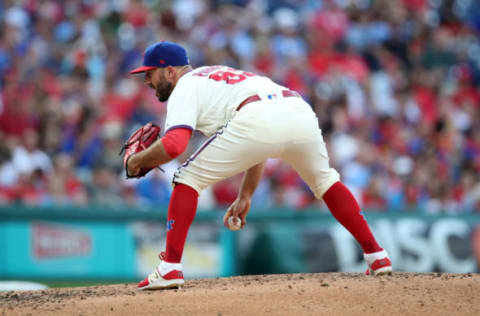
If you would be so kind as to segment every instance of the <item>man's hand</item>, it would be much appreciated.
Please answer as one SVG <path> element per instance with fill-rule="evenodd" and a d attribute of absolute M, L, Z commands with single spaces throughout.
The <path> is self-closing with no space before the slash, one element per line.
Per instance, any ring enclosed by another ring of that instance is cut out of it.
<path fill-rule="evenodd" d="M 130 156 L 129 156 L 126 162 L 126 167 L 125 165 L 127 177 L 136 177 L 140 174 L 141 170 L 141 169 L 138 165 L 137 160 L 134 154 Z"/>
<path fill-rule="evenodd" d="M 223 219 L 224 223 L 224 226 L 228 228 L 228 218 L 231 216 L 235 217 L 239 217 L 241 220 L 241 228 L 245 227 L 246 221 L 246 217 L 250 209 L 251 202 L 251 198 L 243 198 L 237 197 L 237 198 L 228 209 L 225 214 Z"/>

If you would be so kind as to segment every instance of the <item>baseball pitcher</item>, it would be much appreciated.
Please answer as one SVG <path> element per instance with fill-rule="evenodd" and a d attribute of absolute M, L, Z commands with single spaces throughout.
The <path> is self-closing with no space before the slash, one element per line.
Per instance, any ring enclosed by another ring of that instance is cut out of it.
<path fill-rule="evenodd" d="M 216 182 L 244 171 L 245 172 L 237 198 L 226 212 L 223 224 L 227 226 L 229 216 L 239 217 L 243 228 L 250 208 L 251 198 L 261 178 L 265 163 L 268 158 L 279 158 L 289 163 L 309 186 L 318 199 L 323 199 L 333 215 L 355 238 L 363 249 L 368 268 L 367 273 L 374 275 L 391 274 L 393 267 L 386 251 L 379 246 L 361 212 L 358 204 L 349 190 L 341 183 L 339 173 L 329 166 L 329 158 L 316 115 L 299 94 L 275 83 L 266 77 L 224 66 L 207 66 L 194 69 L 190 66 L 185 49 L 179 45 L 171 42 L 159 42 L 148 47 L 145 52 L 142 66 L 133 70 L 131 74 L 144 73 L 144 83 L 154 89 L 160 102 L 168 101 L 164 136 L 158 139 L 159 128 L 151 123 L 135 133 L 125 146 L 124 161 L 127 177 L 141 177 L 152 169 L 175 158 L 186 149 L 193 130 L 199 131 L 210 137 L 176 172 L 173 179 L 174 188 L 168 208 L 166 250 L 160 254 L 161 261 L 152 274 L 138 284 L 139 289 L 157 289 L 182 286 L 184 282 L 181 260 L 187 233 L 196 213 L 198 196 L 206 187 Z"/>

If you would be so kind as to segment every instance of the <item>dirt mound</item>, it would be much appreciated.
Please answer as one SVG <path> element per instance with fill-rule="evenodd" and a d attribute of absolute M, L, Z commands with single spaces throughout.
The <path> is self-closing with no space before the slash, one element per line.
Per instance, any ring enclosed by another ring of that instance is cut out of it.
<path fill-rule="evenodd" d="M 136 291 L 136 284 L 122 284 L 103 286 L 53 289 L 38 291 L 0 293 L 0 314 L 5 315 L 141 315 L 292 315 L 417 315 L 421 313 L 429 315 L 480 315 L 480 306 L 478 302 L 480 290 L 480 274 L 446 274 L 434 273 L 426 274 L 396 273 L 392 276 L 369 277 L 356 273 L 318 273 L 316 274 L 294 274 L 251 276 L 194 280 L 189 280 L 183 288 L 160 291 Z"/>

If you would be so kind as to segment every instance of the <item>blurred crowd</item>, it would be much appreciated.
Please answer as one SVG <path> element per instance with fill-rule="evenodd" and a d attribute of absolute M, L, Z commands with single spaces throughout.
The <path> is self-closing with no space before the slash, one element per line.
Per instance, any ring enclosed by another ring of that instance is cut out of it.
<path fill-rule="evenodd" d="M 342 174 L 342 180 L 355 194 L 364 210 L 439 213 L 480 212 L 480 2 L 473 0 L 106 0 L 2 0 L 0 4 L 0 204 L 19 203 L 30 205 L 97 205 L 114 208 L 126 206 L 162 210 L 168 205 L 172 173 L 204 139 L 196 134 L 186 153 L 165 166 L 166 172 L 154 171 L 142 180 L 126 180 L 119 151 L 124 140 L 138 127 L 150 121 L 163 125 L 166 106 L 157 101 L 152 90 L 142 84 L 142 78 L 128 75 L 129 70 L 140 65 L 144 48 L 154 42 L 167 39 L 186 46 L 193 66 L 222 64 L 262 74 L 300 93 L 316 111 L 329 151 L 332 165 Z M 291 167 L 277 160 L 269 160 L 254 200 L 257 207 L 326 208 L 313 195 Z M 223 208 L 235 199 L 241 175 L 214 185 L 201 196 L 200 207 L 204 209 Z"/>

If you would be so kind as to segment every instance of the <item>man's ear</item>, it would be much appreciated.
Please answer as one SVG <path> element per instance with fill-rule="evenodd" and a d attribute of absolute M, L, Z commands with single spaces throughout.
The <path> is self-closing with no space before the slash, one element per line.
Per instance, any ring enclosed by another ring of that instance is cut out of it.
<path fill-rule="evenodd" d="M 166 74 L 165 74 L 167 79 L 172 81 L 175 79 L 176 75 L 176 69 L 172 66 L 167 66 L 166 69 Z"/>

